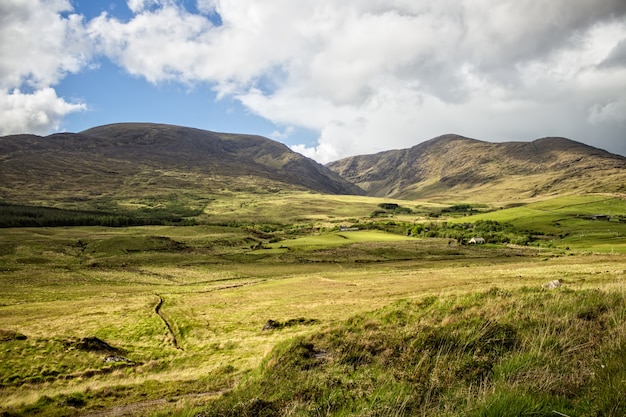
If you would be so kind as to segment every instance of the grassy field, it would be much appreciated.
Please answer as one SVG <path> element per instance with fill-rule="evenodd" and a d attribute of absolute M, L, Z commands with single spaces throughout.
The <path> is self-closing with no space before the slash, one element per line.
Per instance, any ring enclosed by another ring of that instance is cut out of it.
<path fill-rule="evenodd" d="M 603 195 L 588 195 L 586 196 L 565 196 L 492 212 L 474 215 L 469 218 L 459 218 L 452 220 L 456 222 L 484 220 L 492 220 L 510 223 L 520 228 L 539 231 L 556 247 L 590 251 L 626 253 L 626 202 L 623 198 Z"/>
<path fill-rule="evenodd" d="M 441 221 L 471 221 L 481 218 L 515 223 L 552 236 L 565 227 L 572 231 L 549 247 L 500 245 L 460 245 L 443 238 L 421 238 L 369 229 L 339 231 L 339 226 L 369 225 L 382 199 L 280 194 L 266 197 L 242 195 L 210 201 L 196 220 L 215 223 L 191 226 L 0 228 L 0 413 L 7 416 L 218 415 L 544 415 L 623 415 L 625 382 L 626 249 L 623 235 L 605 237 L 590 226 L 606 221 L 622 234 L 619 221 L 586 219 L 579 216 L 604 214 L 625 215 L 623 200 L 595 197 L 572 197 Z M 412 210 L 385 221 L 429 222 L 428 213 L 446 206 L 397 201 Z M 546 291 L 541 284 L 559 278 L 563 287 Z M 585 236 L 578 246 L 573 239 L 584 230 Z"/>

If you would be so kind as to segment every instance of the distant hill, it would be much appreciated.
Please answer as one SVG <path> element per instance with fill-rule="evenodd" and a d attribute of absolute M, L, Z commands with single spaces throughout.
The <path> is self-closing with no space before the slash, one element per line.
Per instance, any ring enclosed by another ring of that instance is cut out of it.
<path fill-rule="evenodd" d="M 371 196 L 402 198 L 419 198 L 494 202 L 565 193 L 626 192 L 626 157 L 614 154 L 564 138 L 544 138 L 529 142 L 491 143 L 455 135 L 443 135 L 407 149 L 387 151 L 375 154 L 349 157 L 325 165 L 341 176 L 364 189 Z"/>
<path fill-rule="evenodd" d="M 97 127 L 78 133 L 61 133 L 43 137 L 32 135 L 13 135 L 0 138 L 0 200 L 21 203 L 59 201 L 77 201 L 109 196 L 113 198 L 181 192 L 200 189 L 205 194 L 215 191 L 227 191 L 272 192 L 281 189 L 298 189 L 330 194 L 364 194 L 361 190 L 325 167 L 291 150 L 285 145 L 260 136 L 219 133 L 184 127 L 160 124 L 134 123 L 123 123 Z"/>
<path fill-rule="evenodd" d="M 41 205 L 69 208 L 108 210 L 107 201 L 131 209 L 136 204 L 159 208 L 160 196 L 177 195 L 169 201 L 180 201 L 181 195 L 188 195 L 186 206 L 205 207 L 203 200 L 217 193 L 247 192 L 260 195 L 285 190 L 300 190 L 331 194 L 364 195 L 404 199 L 429 199 L 435 201 L 503 202 L 567 193 L 626 193 L 626 158 L 564 138 L 546 138 L 528 142 L 491 143 L 454 135 L 441 136 L 409 148 L 346 158 L 323 166 L 291 150 L 283 144 L 260 136 L 222 133 L 170 125 L 142 123 L 121 123 L 97 127 L 78 133 L 61 133 L 43 137 L 32 135 L 16 135 L 0 137 L 0 202 Z"/>

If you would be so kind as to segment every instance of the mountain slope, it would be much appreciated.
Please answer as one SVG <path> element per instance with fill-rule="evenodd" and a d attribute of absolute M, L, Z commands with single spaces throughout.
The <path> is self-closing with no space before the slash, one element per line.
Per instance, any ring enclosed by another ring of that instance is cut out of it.
<path fill-rule="evenodd" d="M 330 169 L 367 191 L 370 196 L 405 198 L 459 198 L 477 201 L 501 201 L 559 193 L 578 192 L 626 192 L 626 158 L 564 138 L 544 138 L 529 142 L 490 143 L 455 135 L 443 135 L 407 149 L 387 151 L 372 155 L 354 156 L 327 164 Z"/>
<path fill-rule="evenodd" d="M 37 200 L 47 201 L 55 198 L 80 200 L 106 195 L 115 196 L 152 195 L 198 189 L 207 192 L 220 190 L 260 192 L 279 189 L 299 189 L 331 194 L 363 194 L 362 190 L 346 181 L 325 167 L 291 150 L 285 145 L 259 136 L 228 134 L 170 125 L 137 123 L 124 123 L 97 127 L 78 133 L 55 134 L 45 137 L 30 135 L 15 135 L 0 138 L 0 200 L 21 202 Z"/>

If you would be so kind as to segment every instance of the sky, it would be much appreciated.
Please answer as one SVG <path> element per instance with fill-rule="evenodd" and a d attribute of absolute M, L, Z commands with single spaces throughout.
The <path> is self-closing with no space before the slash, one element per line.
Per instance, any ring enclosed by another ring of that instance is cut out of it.
<path fill-rule="evenodd" d="M 103 124 L 123 122 L 150 122 L 174 124 L 221 132 L 258 134 L 284 143 L 296 151 L 323 163 L 349 156 L 406 148 L 443 134 L 453 133 L 490 142 L 525 141 L 559 135 L 626 156 L 626 0 L 609 0 L 117 0 L 0 0 L 0 134 L 29 133 L 44 135 L 61 131 L 77 132 Z"/>

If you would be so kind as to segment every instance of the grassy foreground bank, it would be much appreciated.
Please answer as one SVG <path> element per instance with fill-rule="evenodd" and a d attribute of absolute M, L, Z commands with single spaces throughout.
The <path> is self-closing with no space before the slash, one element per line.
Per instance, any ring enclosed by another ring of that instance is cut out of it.
<path fill-rule="evenodd" d="M 285 415 L 296 416 L 413 416 L 417 415 L 458 416 L 621 416 L 626 414 L 626 299 L 624 288 L 622 284 L 603 290 L 595 289 L 575 290 L 563 289 L 550 291 L 534 288 L 508 290 L 496 287 L 467 294 L 451 294 L 443 297 L 429 296 L 416 300 L 402 300 L 368 314 L 361 314 L 313 335 L 284 342 L 267 357 L 258 371 L 236 390 L 225 395 L 205 409 L 202 415 L 217 416 Z"/>

